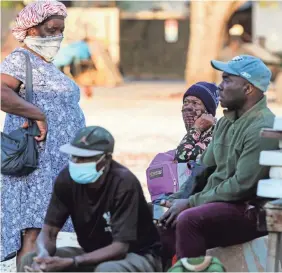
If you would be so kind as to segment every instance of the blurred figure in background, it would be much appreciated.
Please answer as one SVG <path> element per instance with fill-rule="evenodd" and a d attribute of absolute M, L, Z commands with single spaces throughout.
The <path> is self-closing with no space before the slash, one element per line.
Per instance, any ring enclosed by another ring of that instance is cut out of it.
<path fill-rule="evenodd" d="M 88 39 L 86 38 L 83 40 L 71 43 L 61 47 L 53 62 L 60 70 L 70 77 L 78 80 L 77 76 L 81 75 L 81 74 L 87 70 L 95 68 L 95 66 L 91 58 L 91 55 L 89 47 L 87 43 Z M 81 84 L 85 95 L 89 98 L 93 96 L 93 87 L 90 83 L 94 80 L 88 78 L 86 81 L 85 76 Z M 91 77 L 92 75 L 88 75 Z"/>
<path fill-rule="evenodd" d="M 91 59 L 91 55 L 87 44 L 86 39 L 81 41 L 71 43 L 61 47 L 53 62 L 57 68 L 58 67 L 63 73 L 63 68 L 67 66 L 71 66 L 70 72 L 72 77 L 79 73 L 80 71 L 80 66 L 81 61 L 87 61 Z"/>

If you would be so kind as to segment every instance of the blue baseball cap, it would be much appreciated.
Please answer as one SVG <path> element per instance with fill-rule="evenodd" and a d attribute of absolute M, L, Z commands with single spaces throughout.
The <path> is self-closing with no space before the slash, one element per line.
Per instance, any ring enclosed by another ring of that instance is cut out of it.
<path fill-rule="evenodd" d="M 261 59 L 248 55 L 242 55 L 234 57 L 230 62 L 224 62 L 213 60 L 211 62 L 212 67 L 218 70 L 234 75 L 239 76 L 245 79 L 256 87 L 263 92 L 266 92 L 270 83 L 271 76 L 272 74 L 268 67 L 264 63 Z"/>

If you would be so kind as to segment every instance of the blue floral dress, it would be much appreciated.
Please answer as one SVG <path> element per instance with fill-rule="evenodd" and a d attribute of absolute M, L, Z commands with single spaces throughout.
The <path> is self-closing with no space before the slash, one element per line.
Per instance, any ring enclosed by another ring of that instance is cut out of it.
<path fill-rule="evenodd" d="M 59 147 L 64 144 L 67 143 L 73 138 L 76 131 L 85 126 L 85 119 L 82 111 L 79 105 L 80 95 L 79 87 L 69 78 L 61 72 L 51 63 L 46 62 L 26 49 L 18 48 L 13 52 L 1 63 L 0 72 L 11 76 L 19 80 L 23 83 L 20 88 L 19 95 L 24 98 L 25 94 L 24 86 L 26 75 L 25 56 L 19 52 L 25 50 L 29 54 L 32 66 L 33 76 L 33 104 L 40 108 L 47 115 L 48 131 L 46 141 L 38 143 L 39 161 L 39 167 L 34 172 L 27 176 L 17 177 L 2 175 L 1 178 L 1 260 L 13 253 L 21 248 L 21 231 L 27 228 L 41 228 L 43 223 L 47 207 L 51 196 L 54 180 L 60 171 L 68 162 L 68 156 L 59 152 Z M 4 132 L 8 133 L 23 125 L 25 119 L 14 115 L 7 114 L 5 119 Z M 74 231 L 70 220 L 64 225 L 64 231 Z"/>

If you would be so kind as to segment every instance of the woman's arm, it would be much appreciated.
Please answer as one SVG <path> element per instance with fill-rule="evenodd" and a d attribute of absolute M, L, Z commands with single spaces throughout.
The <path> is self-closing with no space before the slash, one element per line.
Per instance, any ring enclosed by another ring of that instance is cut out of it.
<path fill-rule="evenodd" d="M 23 99 L 16 93 L 21 83 L 20 81 L 9 75 L 1 74 L 1 110 L 7 113 L 12 114 L 23 117 L 38 121 L 45 121 L 46 118 L 43 112 L 39 108 Z"/>
<path fill-rule="evenodd" d="M 201 133 L 200 131 L 194 128 L 191 128 L 187 133 L 177 148 L 175 158 L 178 162 L 187 162 L 190 160 L 196 160 L 197 156 L 203 153 L 209 143 L 210 139 L 206 139 L 202 142 L 200 141 Z"/>
<path fill-rule="evenodd" d="M 183 163 L 187 162 L 191 160 L 196 160 L 198 156 L 202 154 L 210 143 L 212 137 L 212 133 L 213 129 L 209 130 L 215 124 L 215 119 L 212 115 L 208 114 L 204 114 L 199 118 L 197 119 L 194 125 L 191 129 L 187 131 L 187 133 L 177 148 L 175 158 L 179 163 Z M 210 130 L 210 134 L 209 131 Z"/>

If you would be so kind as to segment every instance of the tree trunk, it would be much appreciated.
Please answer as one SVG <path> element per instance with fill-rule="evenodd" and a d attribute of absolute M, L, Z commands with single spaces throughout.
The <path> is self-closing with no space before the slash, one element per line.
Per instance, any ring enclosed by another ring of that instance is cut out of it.
<path fill-rule="evenodd" d="M 217 58 L 222 47 L 225 28 L 229 19 L 235 10 L 245 2 L 243 1 L 191 1 L 190 35 L 185 74 L 186 82 L 190 85 L 199 81 L 215 81 L 215 72 L 210 63 L 211 60 Z"/>

